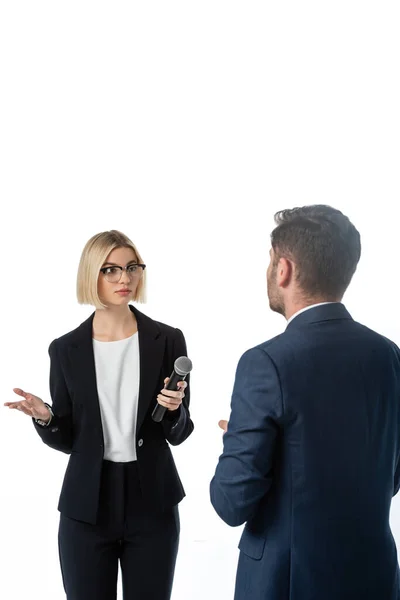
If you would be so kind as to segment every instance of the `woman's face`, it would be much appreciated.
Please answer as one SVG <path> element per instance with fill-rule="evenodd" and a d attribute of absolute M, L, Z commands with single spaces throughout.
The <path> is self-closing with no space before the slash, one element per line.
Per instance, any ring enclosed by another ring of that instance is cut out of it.
<path fill-rule="evenodd" d="M 115 248 L 108 256 L 102 267 L 108 267 L 106 274 L 100 272 L 98 280 L 98 292 L 101 302 L 108 306 L 119 306 L 128 304 L 134 297 L 136 290 L 142 276 L 137 273 L 129 275 L 125 269 L 122 271 L 115 267 L 128 267 L 138 262 L 135 252 L 130 248 Z"/>

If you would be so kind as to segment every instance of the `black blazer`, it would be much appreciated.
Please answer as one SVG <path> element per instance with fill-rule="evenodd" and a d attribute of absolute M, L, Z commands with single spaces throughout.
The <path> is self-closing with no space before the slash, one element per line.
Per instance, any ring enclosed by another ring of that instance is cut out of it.
<path fill-rule="evenodd" d="M 48 427 L 39 426 L 34 420 L 35 428 L 45 444 L 55 449 L 71 455 L 65 475 L 58 507 L 59 511 L 71 518 L 96 524 L 104 447 L 100 408 L 97 390 L 92 335 L 93 314 L 77 328 L 52 342 L 48 348 L 51 360 L 50 375 L 50 389 L 54 417 Z M 166 509 L 180 502 L 185 495 L 167 440 L 172 445 L 179 445 L 192 433 L 194 426 L 189 413 L 190 390 L 188 385 L 182 405 L 176 412 L 167 412 L 161 424 L 154 422 L 151 417 L 157 395 L 164 386 L 164 378 L 171 375 L 176 357 L 187 355 L 185 339 L 180 330 L 155 321 L 130 306 L 136 317 L 139 337 L 140 365 L 140 383 L 136 439 L 138 468 L 142 493 L 147 505 L 157 511 Z"/>

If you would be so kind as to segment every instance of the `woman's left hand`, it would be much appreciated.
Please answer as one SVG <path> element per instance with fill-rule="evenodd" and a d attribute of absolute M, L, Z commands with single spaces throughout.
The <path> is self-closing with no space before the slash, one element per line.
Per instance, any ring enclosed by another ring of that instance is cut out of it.
<path fill-rule="evenodd" d="M 168 390 L 164 388 L 161 392 L 157 397 L 157 402 L 162 406 L 166 408 L 170 411 L 176 411 L 182 403 L 182 401 L 185 396 L 185 390 L 187 386 L 187 382 L 183 381 L 179 381 L 177 385 L 180 389 L 177 391 Z M 167 384 L 170 378 L 165 378 L 164 383 Z"/>

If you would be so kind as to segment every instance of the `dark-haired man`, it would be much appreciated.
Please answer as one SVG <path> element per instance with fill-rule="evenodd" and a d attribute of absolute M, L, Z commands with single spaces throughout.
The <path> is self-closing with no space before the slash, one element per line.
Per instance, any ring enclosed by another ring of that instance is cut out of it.
<path fill-rule="evenodd" d="M 390 501 L 400 487 L 400 351 L 394 343 L 353 320 L 341 301 L 356 269 L 361 253 L 360 235 L 348 218 L 336 209 L 322 204 L 281 211 L 275 215 L 276 226 L 271 236 L 270 263 L 267 274 L 270 308 L 286 317 L 288 323 L 284 333 L 246 352 L 239 361 L 232 398 L 230 419 L 219 423 L 225 431 L 223 452 L 211 484 L 211 501 L 219 516 L 232 527 L 246 523 L 239 547 L 240 553 L 236 584 L 235 600 L 396 600 L 400 598 L 397 552 L 389 524 Z"/>

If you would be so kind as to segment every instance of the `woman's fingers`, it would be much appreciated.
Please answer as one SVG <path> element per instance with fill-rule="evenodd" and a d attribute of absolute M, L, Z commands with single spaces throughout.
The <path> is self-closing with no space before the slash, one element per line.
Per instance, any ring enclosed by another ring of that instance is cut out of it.
<path fill-rule="evenodd" d="M 162 390 L 161 391 L 162 395 L 172 398 L 183 398 L 185 395 L 183 390 L 176 391 L 164 389 Z"/>
<path fill-rule="evenodd" d="M 32 411 L 32 409 L 21 401 L 22 402 L 5 403 L 4 405 L 9 407 L 11 409 L 15 409 L 28 415 L 29 416 L 33 416 Z"/>
<path fill-rule="evenodd" d="M 186 381 L 181 381 L 177 383 L 178 390 L 168 390 L 164 388 L 157 397 L 157 400 L 159 404 L 170 410 L 177 410 L 182 403 L 183 398 L 185 397 L 185 390 L 188 385 Z M 166 377 L 164 380 L 165 387 L 171 378 Z"/>
<path fill-rule="evenodd" d="M 168 398 L 165 396 L 161 394 L 159 394 L 157 398 L 157 402 L 162 406 L 166 408 L 171 411 L 174 411 L 178 409 L 182 402 L 182 400 L 180 399 Z"/>
<path fill-rule="evenodd" d="M 177 385 L 179 388 L 183 390 L 186 389 L 186 388 L 188 384 L 186 381 L 179 381 Z M 164 379 L 164 384 L 167 385 L 167 382 L 168 384 L 170 377 L 169 379 L 168 377 Z"/>
<path fill-rule="evenodd" d="M 18 395 L 24 398 L 24 401 L 28 402 L 30 407 L 34 407 L 38 408 L 42 406 L 43 401 L 38 397 L 19 388 L 14 388 L 13 391 Z M 13 404 L 17 404 L 15 403 L 6 403 L 5 405 Z"/>
<path fill-rule="evenodd" d="M 34 416 L 35 408 L 34 410 L 33 401 L 31 400 L 23 400 L 21 401 L 4 403 L 4 406 L 7 406 L 8 408 L 17 410 L 29 416 Z"/>
<path fill-rule="evenodd" d="M 4 403 L 4 406 L 8 406 L 9 408 L 16 409 L 20 406 L 21 402 L 19 401 L 17 402 L 10 402 Z"/>
<path fill-rule="evenodd" d="M 174 405 L 178 406 L 182 403 L 180 398 L 173 398 L 167 397 L 163 394 L 159 394 L 157 398 L 157 399 L 160 403 L 164 403 L 164 405 L 170 406 L 174 406 Z"/>

